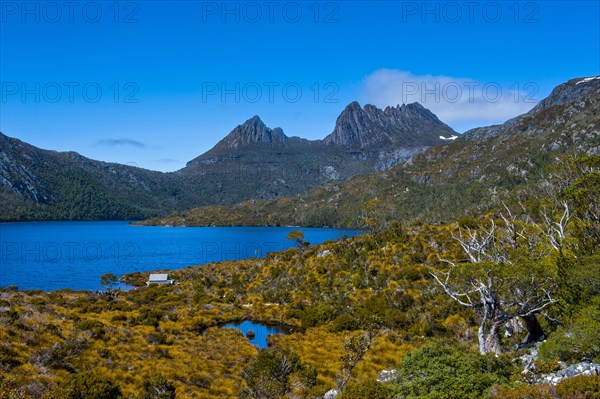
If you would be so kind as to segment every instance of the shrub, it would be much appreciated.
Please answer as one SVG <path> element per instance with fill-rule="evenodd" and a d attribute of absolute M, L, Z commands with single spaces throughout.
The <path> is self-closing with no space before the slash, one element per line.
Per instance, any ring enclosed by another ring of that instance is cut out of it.
<path fill-rule="evenodd" d="M 344 313 L 339 315 L 333 322 L 330 328 L 330 331 L 333 332 L 352 331 L 360 329 L 360 324 L 356 318 L 348 314 Z"/>
<path fill-rule="evenodd" d="M 139 315 L 136 319 L 137 324 L 140 324 L 148 326 L 158 327 L 159 323 L 163 316 L 163 313 L 157 310 L 152 309 L 147 307 L 142 307 L 139 311 Z"/>
<path fill-rule="evenodd" d="M 348 385 L 344 391 L 340 399 L 388 399 L 392 398 L 392 393 L 386 388 L 382 384 L 375 381 L 371 381 L 352 385 Z"/>
<path fill-rule="evenodd" d="M 403 359 L 398 381 L 392 391 L 407 399 L 421 398 L 434 399 L 456 398 L 467 399 L 475 399 L 487 397 L 487 392 L 493 384 L 507 382 L 513 367 L 508 359 L 501 357 L 497 358 L 490 355 L 482 355 L 452 341 L 442 341 L 426 345 L 412 352 Z"/>
<path fill-rule="evenodd" d="M 466 321 L 461 315 L 455 314 L 446 318 L 443 323 L 443 327 L 447 330 L 452 333 L 455 339 L 460 339 L 469 326 Z"/>
<path fill-rule="evenodd" d="M 82 373 L 69 376 L 61 385 L 59 392 L 59 397 L 66 399 L 115 399 L 123 397 L 119 386 L 111 380 L 95 373 Z"/>
<path fill-rule="evenodd" d="M 100 321 L 88 319 L 84 319 L 78 323 L 78 327 L 80 330 L 89 331 L 94 339 L 100 339 L 104 337 L 105 333 L 104 324 Z"/>
<path fill-rule="evenodd" d="M 175 387 L 172 382 L 160 375 L 152 376 L 148 378 L 143 382 L 142 389 L 142 393 L 138 397 L 138 399 L 176 399 L 176 391 Z"/>
<path fill-rule="evenodd" d="M 30 303 L 35 306 L 40 307 L 44 307 L 46 304 L 46 300 L 42 298 L 36 297 L 32 298 L 31 297 Z"/>
<path fill-rule="evenodd" d="M 86 319 L 85 319 L 80 321 L 78 325 L 79 329 L 83 330 L 87 330 L 100 329 L 104 327 L 104 324 L 101 322 L 96 320 Z"/>
<path fill-rule="evenodd" d="M 75 372 L 74 362 L 83 351 L 89 347 L 89 342 L 84 338 L 76 338 L 70 337 L 63 342 L 57 343 L 47 348 L 41 348 L 33 352 L 29 360 L 35 364 L 39 364 L 46 367 L 50 367 L 56 369 L 62 369 L 71 372 Z"/>
<path fill-rule="evenodd" d="M 555 388 L 551 385 L 547 384 L 537 384 L 539 385 L 525 386 L 514 388 L 501 388 L 496 390 L 490 397 L 494 399 L 557 399 Z"/>
<path fill-rule="evenodd" d="M 0 370 L 9 371 L 13 368 L 19 366 L 21 363 L 16 352 L 7 346 L 2 344 L 0 347 Z"/>
<path fill-rule="evenodd" d="M 269 399 L 277 399 L 282 397 L 290 391 L 291 387 L 289 382 L 289 378 L 291 374 L 301 369 L 300 359 L 298 355 L 286 349 L 276 348 L 270 348 L 260 351 L 256 360 L 242 372 L 242 376 L 246 381 L 251 390 L 245 394 L 249 397 Z"/>
<path fill-rule="evenodd" d="M 302 367 L 299 373 L 301 384 L 306 388 L 308 388 L 316 386 L 317 382 L 318 373 L 315 367 L 311 365 L 306 365 Z"/>
<path fill-rule="evenodd" d="M 308 306 L 302 311 L 301 316 L 302 325 L 304 328 L 313 327 L 319 324 L 325 323 L 331 319 L 334 315 L 334 310 L 330 307 L 323 303 L 317 303 Z"/>
<path fill-rule="evenodd" d="M 563 380 L 556 386 L 556 391 L 560 398 L 571 399 L 600 399 L 600 375 L 592 375 L 590 376 L 579 376 Z"/>
<path fill-rule="evenodd" d="M 492 396 L 493 399 L 600 399 L 600 376 L 593 375 L 591 376 L 579 376 L 566 379 L 555 386 L 548 384 L 539 384 L 514 388 L 506 388 L 498 389 Z"/>
<path fill-rule="evenodd" d="M 111 319 L 111 321 L 116 322 L 123 321 L 127 321 L 128 319 L 127 315 L 123 314 L 115 314 Z"/>
<path fill-rule="evenodd" d="M 596 297 L 592 304 L 579 312 L 571 323 L 559 328 L 544 342 L 540 348 L 540 357 L 545 360 L 557 359 L 565 361 L 598 360 L 600 360 L 600 297 Z"/>

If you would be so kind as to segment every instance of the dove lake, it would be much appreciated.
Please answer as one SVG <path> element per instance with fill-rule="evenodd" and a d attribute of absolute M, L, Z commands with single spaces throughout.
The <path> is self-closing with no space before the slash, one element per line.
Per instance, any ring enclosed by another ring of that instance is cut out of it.
<path fill-rule="evenodd" d="M 168 227 L 134 226 L 125 221 L 97 221 L 93 222 L 46 222 L 0 223 L 0 287 L 16 286 L 20 289 L 52 291 L 65 288 L 77 290 L 101 290 L 101 275 L 109 273 L 119 276 L 129 273 L 176 269 L 226 260 L 235 260 L 254 257 L 264 257 L 267 253 L 284 250 L 294 246 L 295 242 L 286 238 L 290 231 L 301 230 L 306 241 L 315 244 L 360 234 L 360 230 L 326 228 L 270 227 Z"/>

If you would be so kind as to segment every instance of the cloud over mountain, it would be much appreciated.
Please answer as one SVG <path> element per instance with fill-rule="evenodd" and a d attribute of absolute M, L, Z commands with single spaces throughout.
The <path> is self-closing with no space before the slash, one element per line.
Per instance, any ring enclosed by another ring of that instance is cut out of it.
<path fill-rule="evenodd" d="M 469 128 L 482 125 L 499 123 L 528 111 L 540 101 L 537 84 L 530 82 L 516 82 L 512 85 L 508 85 L 497 82 L 484 82 L 474 79 L 462 78 L 440 75 L 417 75 L 407 71 L 391 69 L 379 69 L 364 78 L 361 84 L 361 99 L 365 102 L 372 103 L 380 107 L 391 106 L 398 104 L 418 102 L 433 112 L 440 118 L 458 131 L 463 131 Z"/>

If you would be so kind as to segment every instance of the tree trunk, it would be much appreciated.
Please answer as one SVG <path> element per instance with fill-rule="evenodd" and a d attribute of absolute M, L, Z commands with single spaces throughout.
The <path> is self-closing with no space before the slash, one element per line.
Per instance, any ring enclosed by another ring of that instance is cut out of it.
<path fill-rule="evenodd" d="M 490 329 L 485 339 L 485 353 L 493 353 L 497 355 L 501 354 L 500 333 L 500 329 L 503 323 L 504 322 L 495 322 L 491 324 Z"/>
<path fill-rule="evenodd" d="M 478 334 L 479 350 L 482 355 L 486 353 L 486 349 L 485 340 L 486 342 L 485 335 L 485 328 L 484 323 L 485 325 L 485 319 L 480 325 L 479 329 L 478 330 Z"/>
<path fill-rule="evenodd" d="M 525 326 L 528 332 L 528 333 L 523 342 L 523 344 L 528 344 L 539 341 L 545 336 L 543 330 L 536 317 L 534 313 L 531 315 L 521 317 L 525 323 Z"/>

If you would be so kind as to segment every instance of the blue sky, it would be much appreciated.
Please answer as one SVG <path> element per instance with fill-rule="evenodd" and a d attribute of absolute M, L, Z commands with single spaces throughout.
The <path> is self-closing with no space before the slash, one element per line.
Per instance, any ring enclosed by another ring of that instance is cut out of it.
<path fill-rule="evenodd" d="M 92 158 L 171 172 L 212 147 L 234 127 L 257 113 L 270 127 L 282 127 L 287 134 L 318 140 L 332 131 L 338 114 L 353 100 L 382 106 L 418 101 L 459 132 L 478 126 L 500 122 L 529 110 L 555 86 L 571 78 L 600 75 L 600 9 L 598 1 L 431 1 L 252 1 L 238 2 L 206 1 L 80 1 L 77 6 L 67 2 L 28 2 L 0 0 L 0 131 L 46 149 L 75 151 Z"/>

